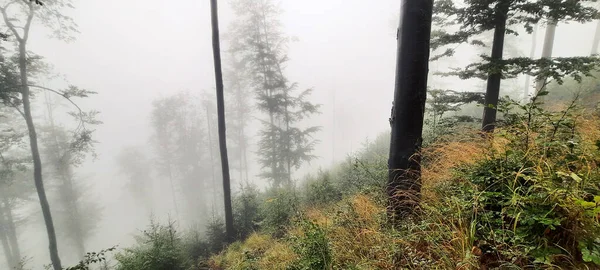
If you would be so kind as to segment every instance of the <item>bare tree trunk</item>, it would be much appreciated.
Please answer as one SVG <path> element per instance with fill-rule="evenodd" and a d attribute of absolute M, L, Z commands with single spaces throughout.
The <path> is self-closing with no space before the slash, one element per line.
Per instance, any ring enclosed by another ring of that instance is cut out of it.
<path fill-rule="evenodd" d="M 591 55 L 598 54 L 598 50 L 600 43 L 600 20 L 598 20 L 594 37 L 592 45 L 591 54 Z"/>
<path fill-rule="evenodd" d="M 230 244 L 235 238 L 233 223 L 233 218 L 231 198 L 230 180 L 228 158 L 227 154 L 226 137 L 225 112 L 224 91 L 221 62 L 220 44 L 217 0 L 211 0 L 211 16 L 212 32 L 213 50 L 216 88 L 217 106 L 218 120 L 219 140 L 221 159 L 223 182 L 224 201 L 225 211 L 225 219 L 227 240 Z"/>
<path fill-rule="evenodd" d="M 36 129 L 32 118 L 30 99 L 30 90 L 28 84 L 26 50 L 26 39 L 19 40 L 19 63 L 20 75 L 22 86 L 22 94 L 23 110 L 29 133 L 30 145 L 34 167 L 34 180 L 46 227 L 49 241 L 49 249 L 50 257 L 54 270 L 62 270 L 61 262 L 59 257 L 55 230 L 51 212 L 44 186 L 42 174 L 42 164 L 38 145 Z"/>
<path fill-rule="evenodd" d="M 539 24 L 535 24 L 535 26 L 532 35 L 532 43 L 529 57 L 531 58 L 529 59 L 533 59 L 535 55 L 535 51 L 537 46 L 537 34 L 539 26 Z M 526 75 L 525 81 L 524 92 L 523 100 L 527 102 L 529 94 L 529 89 L 531 88 L 530 81 L 531 77 L 530 75 Z"/>
<path fill-rule="evenodd" d="M 401 0 L 400 21 L 398 30 L 397 45 L 396 73 L 394 99 L 390 120 L 391 130 L 390 150 L 388 163 L 389 175 L 387 191 L 389 202 L 388 214 L 395 217 L 403 217 L 411 213 L 414 207 L 418 204 L 420 189 L 420 159 L 419 154 L 422 141 L 422 133 L 425 108 L 429 63 L 431 27 L 433 0 L 423 0 L 419 1 L 407 0 Z"/>
<path fill-rule="evenodd" d="M 495 127 L 497 108 L 499 98 L 501 78 L 502 75 L 500 71 L 499 72 L 488 75 L 487 88 L 485 98 L 482 128 L 483 132 L 493 132 Z M 503 58 L 503 53 L 507 15 L 510 4 L 508 0 L 502 0 L 495 6 L 496 18 L 491 57 L 491 61 L 501 61 Z"/>
<path fill-rule="evenodd" d="M 545 58 L 548 59 L 552 57 L 553 46 L 557 23 L 557 21 L 553 20 L 548 23 L 546 29 L 543 48 L 541 58 Z M 539 78 L 536 82 L 536 94 L 544 90 L 547 80 L 545 77 L 543 78 Z"/>

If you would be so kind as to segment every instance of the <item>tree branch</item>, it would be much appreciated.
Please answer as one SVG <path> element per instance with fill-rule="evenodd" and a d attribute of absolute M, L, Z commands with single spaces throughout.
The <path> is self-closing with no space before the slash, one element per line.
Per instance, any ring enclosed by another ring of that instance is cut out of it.
<path fill-rule="evenodd" d="M 29 7 L 29 11 L 26 24 L 24 27 L 23 32 L 24 30 L 23 39 L 25 41 L 27 41 L 29 34 L 30 27 L 34 16 L 34 6 L 32 2 L 28 2 L 27 4 Z"/>
<path fill-rule="evenodd" d="M 11 1 L 5 6 L 1 8 L 0 7 L 0 12 L 1 12 L 5 23 L 9 29 L 13 34 L 20 43 L 22 40 L 22 39 L 17 30 L 15 26 L 9 19 L 6 11 L 9 6 L 16 2 L 17 1 Z"/>
<path fill-rule="evenodd" d="M 78 110 L 80 118 L 80 122 L 78 128 L 78 129 L 81 128 L 85 129 L 84 116 L 83 110 L 73 101 L 67 96 L 63 93 L 59 91 L 49 88 L 41 86 L 35 85 L 27 85 L 30 87 L 38 88 L 44 90 L 54 93 L 64 98 L 68 101 Z"/>

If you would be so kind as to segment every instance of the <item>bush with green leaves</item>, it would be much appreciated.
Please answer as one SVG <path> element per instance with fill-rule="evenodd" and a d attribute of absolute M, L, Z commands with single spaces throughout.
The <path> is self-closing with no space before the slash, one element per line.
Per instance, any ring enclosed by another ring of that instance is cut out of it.
<path fill-rule="evenodd" d="M 342 197 L 341 191 L 334 184 L 332 180 L 331 173 L 328 171 L 322 171 L 321 169 L 316 177 L 308 177 L 304 191 L 303 190 L 304 195 L 305 205 L 314 206 L 321 206 L 333 202 L 339 201 Z"/>
<path fill-rule="evenodd" d="M 237 233 L 238 239 L 242 240 L 248 237 L 252 233 L 258 230 L 258 225 L 261 220 L 260 205 L 260 197 L 261 195 L 258 189 L 252 185 L 243 185 L 238 195 L 234 197 L 233 203 L 234 225 Z"/>
<path fill-rule="evenodd" d="M 266 199 L 262 205 L 261 210 L 261 214 L 264 218 L 261 222 L 261 228 L 276 237 L 280 237 L 284 235 L 286 229 L 290 223 L 292 218 L 296 215 L 298 209 L 299 201 L 294 188 L 290 187 L 291 188 L 273 188 L 267 191 L 266 195 Z"/>
<path fill-rule="evenodd" d="M 166 225 L 162 225 L 152 221 L 148 228 L 143 231 L 141 235 L 135 237 L 137 244 L 135 247 L 124 249 L 124 251 L 116 254 L 115 258 L 118 264 L 116 269 L 121 270 L 181 270 L 188 269 L 193 263 L 185 254 L 183 247 L 183 241 L 173 222 L 170 222 Z"/>
<path fill-rule="evenodd" d="M 292 242 L 294 251 L 299 255 L 299 259 L 294 269 L 301 270 L 317 270 L 321 269 L 324 270 L 329 269 L 332 265 L 332 252 L 329 245 L 329 241 L 324 230 L 316 224 L 307 220 L 302 220 L 300 225 L 303 231 L 303 235 L 290 238 Z"/>
<path fill-rule="evenodd" d="M 511 265 L 521 267 L 558 265 L 565 267 L 574 267 L 578 258 L 600 265 L 600 225 L 599 221 L 600 207 L 600 148 L 600 134 L 594 130 L 599 121 L 583 118 L 573 102 L 562 110 L 554 112 L 544 110 L 535 96 L 531 103 L 522 105 L 508 99 L 498 108 L 503 114 L 503 123 L 490 141 L 490 149 L 485 158 L 475 164 L 459 169 L 459 175 L 468 181 L 469 185 L 459 184 L 464 201 L 472 203 L 472 222 L 475 226 L 476 245 L 483 251 L 482 260 L 492 260 L 491 265 Z"/>

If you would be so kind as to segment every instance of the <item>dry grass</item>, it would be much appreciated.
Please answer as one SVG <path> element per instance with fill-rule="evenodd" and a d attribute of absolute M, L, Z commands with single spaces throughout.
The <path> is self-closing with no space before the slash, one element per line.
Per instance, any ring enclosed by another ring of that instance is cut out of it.
<path fill-rule="evenodd" d="M 391 228 L 386 220 L 385 207 L 373 197 L 359 194 L 346 198 L 339 202 L 322 207 L 305 209 L 302 213 L 301 219 L 308 220 L 322 228 L 325 233 L 332 252 L 332 264 L 339 269 L 480 269 L 480 257 L 475 243 L 475 226 L 470 222 L 474 212 L 466 208 L 465 213 L 460 213 L 463 209 L 458 203 L 448 199 L 448 194 L 439 186 L 468 180 L 458 178 L 454 170 L 459 167 L 471 165 L 495 155 L 503 155 L 513 144 L 515 137 L 497 135 L 511 133 L 505 130 L 498 129 L 492 138 L 483 138 L 475 132 L 469 133 L 457 138 L 451 138 L 423 149 L 421 216 L 414 220 L 398 228 Z M 212 258 L 214 263 L 222 269 L 240 269 L 248 264 L 247 252 L 256 258 L 254 265 L 259 269 L 284 269 L 295 263 L 299 259 L 292 249 L 292 243 L 284 239 L 273 239 L 268 236 L 255 234 L 243 243 L 233 245 L 225 252 Z M 592 117 L 579 117 L 576 132 L 586 153 L 597 153 L 596 141 L 600 140 L 600 120 Z M 541 134 L 529 133 L 532 154 L 537 156 L 543 148 L 535 138 Z M 306 235 L 302 226 L 291 226 L 287 232 L 288 237 L 301 238 Z M 549 165 L 547 160 L 540 160 L 534 169 L 541 173 L 546 171 Z M 595 168 L 596 164 L 591 160 L 586 166 Z"/>
<path fill-rule="evenodd" d="M 490 145 L 490 141 L 484 139 L 477 134 L 473 133 L 459 139 L 451 140 L 443 140 L 443 142 L 434 144 L 422 150 L 422 155 L 427 161 L 422 168 L 422 191 L 423 201 L 429 201 L 436 200 L 437 195 L 432 188 L 454 178 L 453 173 L 453 169 L 463 165 L 473 164 L 485 156 L 486 152 Z M 495 140 L 493 140 L 494 148 L 498 148 L 502 147 L 503 142 Z"/>

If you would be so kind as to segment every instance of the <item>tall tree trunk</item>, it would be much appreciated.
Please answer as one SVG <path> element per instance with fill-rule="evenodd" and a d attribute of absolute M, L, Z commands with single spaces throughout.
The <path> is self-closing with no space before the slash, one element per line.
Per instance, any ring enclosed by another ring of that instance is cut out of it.
<path fill-rule="evenodd" d="M 548 23 L 546 29 L 543 48 L 541 58 L 548 59 L 552 57 L 553 46 L 557 23 L 557 21 L 553 20 Z M 536 82 L 536 94 L 540 92 L 545 88 L 548 79 L 544 78 L 539 78 Z"/>
<path fill-rule="evenodd" d="M 493 132 L 496 120 L 497 108 L 499 98 L 501 78 L 501 71 L 495 73 L 489 74 L 487 84 L 482 125 L 482 130 L 485 132 Z M 508 0 L 502 0 L 495 6 L 496 18 L 491 57 L 491 61 L 501 61 L 503 57 L 504 40 L 505 36 L 507 15 L 510 3 Z"/>
<path fill-rule="evenodd" d="M 591 55 L 598 54 L 598 50 L 600 43 L 600 20 L 598 20 L 594 37 L 592 45 L 591 54 Z"/>
<path fill-rule="evenodd" d="M 2 245 L 8 269 L 14 269 L 17 265 L 17 261 L 10 244 L 8 234 L 9 236 L 9 231 L 7 222 L 5 218 L 4 209 L 3 207 L 0 207 L 0 242 Z"/>
<path fill-rule="evenodd" d="M 220 43 L 218 20 L 218 11 L 217 0 L 211 0 L 211 13 L 212 35 L 216 90 L 218 119 L 219 141 L 221 158 L 225 212 L 225 219 L 227 240 L 231 243 L 235 239 L 233 223 L 233 218 L 231 198 L 230 180 L 228 158 L 227 153 L 226 138 L 224 91 L 221 62 Z"/>
<path fill-rule="evenodd" d="M 422 133 L 425 108 L 430 49 L 430 40 L 433 0 L 416 1 L 412 0 L 401 0 L 400 21 L 398 31 L 395 87 L 394 100 L 390 119 L 391 131 L 390 151 L 388 163 L 389 175 L 387 191 L 389 198 L 389 214 L 396 217 L 402 217 L 411 213 L 413 208 L 418 204 L 420 189 L 420 159 L 419 154 L 422 142 Z"/>
<path fill-rule="evenodd" d="M 534 29 L 532 35 L 532 42 L 529 56 L 531 60 L 532 59 L 533 59 L 535 55 L 535 51 L 537 46 L 537 31 L 538 33 L 539 24 L 535 24 Z M 526 75 L 525 81 L 524 92 L 523 100 L 526 102 L 528 100 L 529 94 L 529 89 L 531 88 L 530 81 L 531 77 L 530 75 Z"/>
<path fill-rule="evenodd" d="M 23 111 L 29 132 L 30 146 L 33 160 L 34 170 L 34 179 L 35 185 L 42 211 L 47 231 L 49 243 L 49 249 L 50 257 L 54 270 L 62 270 L 61 262 L 58 251 L 56 235 L 51 212 L 44 186 L 42 174 L 42 164 L 38 145 L 36 129 L 33 120 L 30 101 L 30 90 L 28 84 L 27 68 L 26 49 L 26 39 L 21 39 L 19 42 L 19 64 L 20 76 L 22 87 L 22 93 Z"/>
<path fill-rule="evenodd" d="M 7 197 L 3 196 L 3 205 L 1 211 L 0 209 L 0 214 L 3 213 L 5 214 L 5 222 L 7 231 L 7 235 L 15 261 L 18 265 L 21 261 L 22 257 L 16 229 L 15 222 L 12 211 L 12 208 L 9 201 Z"/>

